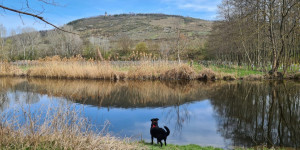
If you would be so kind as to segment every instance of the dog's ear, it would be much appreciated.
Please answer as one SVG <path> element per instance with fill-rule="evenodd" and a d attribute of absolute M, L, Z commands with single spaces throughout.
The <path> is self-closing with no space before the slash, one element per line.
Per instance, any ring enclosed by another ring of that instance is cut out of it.
<path fill-rule="evenodd" d="M 151 119 L 152 123 L 154 121 L 158 121 L 160 119 L 156 118 Z"/>
<path fill-rule="evenodd" d="M 158 121 L 160 119 L 156 118 L 152 118 L 154 119 L 151 119 L 151 121 Z"/>

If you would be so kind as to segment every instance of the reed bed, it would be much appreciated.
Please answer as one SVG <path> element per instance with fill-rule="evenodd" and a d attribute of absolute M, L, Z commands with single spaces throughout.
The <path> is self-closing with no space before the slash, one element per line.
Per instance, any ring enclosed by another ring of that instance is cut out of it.
<path fill-rule="evenodd" d="M 24 63 L 20 64 L 16 62 L 14 63 L 2 62 L 0 65 L 0 76 L 22 76 L 44 78 L 67 79 L 91 79 L 114 80 L 189 80 L 230 80 L 243 79 L 248 75 L 253 75 L 249 71 L 247 75 L 241 75 L 240 70 L 235 70 L 235 71 L 223 69 L 207 68 L 202 65 L 196 65 L 192 67 L 186 63 L 181 63 L 169 61 L 154 61 L 148 60 L 123 62 L 115 61 L 117 62 L 104 61 L 86 60 L 79 55 L 71 58 L 60 58 L 59 56 L 47 57 L 46 58 L 27 62 L 24 68 Z M 296 79 L 300 77 L 295 75 L 295 76 L 290 77 Z M 244 79 L 248 79 L 248 77 Z"/>
<path fill-rule="evenodd" d="M 26 74 L 30 77 L 54 78 L 63 79 L 92 79 L 123 80 L 127 79 L 134 80 L 142 80 L 165 79 L 195 79 L 195 75 L 196 73 L 194 69 L 186 64 L 171 63 L 164 61 L 154 63 L 151 61 L 142 61 L 138 64 L 134 64 L 124 67 L 116 65 L 113 65 L 109 62 L 103 61 L 99 62 L 92 60 L 86 61 L 79 56 L 74 57 L 69 59 L 65 58 L 62 59 L 57 56 L 50 58 L 46 58 L 39 61 L 38 65 L 32 67 L 27 70 Z"/>
<path fill-rule="evenodd" d="M 132 141 L 128 138 L 122 139 L 109 135 L 106 131 L 107 124 L 101 127 L 101 130 L 97 131 L 91 130 L 93 126 L 89 124 L 88 119 L 81 116 L 81 111 L 72 106 L 60 105 L 62 106 L 49 106 L 48 109 L 39 109 L 34 111 L 28 105 L 17 109 L 13 112 L 0 113 L 0 149 L 34 149 L 32 150 L 41 149 L 70 149 L 74 150 L 85 149 L 94 149 L 105 150 L 109 149 L 113 150 L 124 149 L 148 149 L 137 143 Z"/>
<path fill-rule="evenodd" d="M 18 67 L 14 65 L 12 65 L 8 62 L 4 61 L 6 62 L 0 62 L 0 76 L 22 76 L 24 75 L 24 71 Z"/>

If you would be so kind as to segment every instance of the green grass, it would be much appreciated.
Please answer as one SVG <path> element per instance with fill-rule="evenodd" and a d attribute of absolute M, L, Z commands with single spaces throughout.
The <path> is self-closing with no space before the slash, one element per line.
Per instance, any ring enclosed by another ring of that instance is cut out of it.
<path fill-rule="evenodd" d="M 147 143 L 143 141 L 140 143 L 146 146 L 151 150 L 223 150 L 222 148 L 218 148 L 210 146 L 204 147 L 194 144 L 185 145 L 181 145 L 167 144 L 167 146 L 164 146 L 164 144 L 161 148 L 160 144 L 155 144 Z M 272 148 L 262 147 L 258 146 L 260 147 L 248 148 L 240 148 L 236 147 L 233 149 L 240 150 L 257 150 L 255 149 L 264 150 L 275 150 L 273 149 L 280 150 L 285 150 L 285 148 Z"/>
<path fill-rule="evenodd" d="M 210 67 L 213 71 L 217 72 L 221 72 L 233 74 L 237 74 L 238 77 L 241 77 L 255 74 L 256 75 L 260 75 L 264 74 L 264 73 L 260 71 L 254 70 L 243 68 L 228 68 L 222 67 L 210 66 L 209 69 Z"/>
<path fill-rule="evenodd" d="M 167 146 L 163 145 L 161 148 L 160 144 L 154 144 L 142 142 L 145 146 L 149 147 L 150 150 L 223 150 L 220 148 L 215 148 L 210 146 L 208 147 L 202 147 L 198 145 L 193 144 L 185 145 L 179 145 L 167 144 Z"/>
<path fill-rule="evenodd" d="M 250 75 L 262 75 L 265 73 L 260 71 L 254 69 L 254 70 L 249 69 L 244 67 L 239 68 L 225 67 L 210 65 L 212 66 L 206 67 L 210 69 L 211 69 L 215 72 L 219 73 L 223 73 L 236 74 L 238 78 L 239 77 L 242 77 Z M 197 64 L 195 64 L 194 67 L 195 70 L 199 71 L 205 68 L 204 66 Z"/>
<path fill-rule="evenodd" d="M 18 67 L 23 71 L 26 71 L 30 68 L 32 67 L 28 65 L 23 65 Z"/>

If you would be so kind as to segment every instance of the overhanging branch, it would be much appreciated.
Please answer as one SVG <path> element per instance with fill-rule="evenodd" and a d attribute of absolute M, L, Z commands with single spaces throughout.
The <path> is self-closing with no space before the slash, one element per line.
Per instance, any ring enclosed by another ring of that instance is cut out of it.
<path fill-rule="evenodd" d="M 76 33 L 62 29 L 63 28 L 60 28 L 44 19 L 43 17 L 38 15 L 22 11 L 6 7 L 2 5 L 0 5 L 0 8 L 2 8 L 6 10 L 7 10 L 20 14 L 22 14 L 34 17 L 35 18 L 37 18 L 42 21 L 49 25 L 50 25 L 55 28 L 64 32 L 70 33 L 73 34 L 78 34 Z"/>

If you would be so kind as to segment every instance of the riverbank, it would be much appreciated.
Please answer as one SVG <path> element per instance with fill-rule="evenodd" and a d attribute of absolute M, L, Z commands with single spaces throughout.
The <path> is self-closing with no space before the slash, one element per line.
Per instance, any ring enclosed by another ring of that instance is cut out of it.
<path fill-rule="evenodd" d="M 221 148 L 207 147 L 203 147 L 196 145 L 177 145 L 169 144 L 160 148 L 160 145 L 155 144 L 143 143 L 127 138 L 120 138 L 110 135 L 107 128 L 109 125 L 107 121 L 102 124 L 93 125 L 83 111 L 88 109 L 83 107 L 59 100 L 59 103 L 53 101 L 40 106 L 32 97 L 24 102 L 18 100 L 18 105 L 12 106 L 12 109 L 0 109 L 0 149 L 80 149 L 173 149 L 185 149 L 204 149 L 210 150 L 219 149 Z M 234 103 L 241 107 L 246 107 L 250 110 L 254 110 L 247 105 L 243 106 L 236 102 L 241 100 L 239 98 L 235 99 L 234 98 L 229 103 Z M 223 107 L 229 104 L 227 103 L 224 95 L 222 95 L 223 98 L 219 101 Z M 232 86 L 228 86 L 229 88 L 237 93 L 241 93 L 235 89 L 244 89 L 241 85 L 236 88 Z M 294 96 L 290 89 L 297 89 L 286 86 L 286 90 L 290 93 L 292 98 Z M 30 86 L 25 85 L 27 93 L 31 93 Z M 253 90 L 248 91 L 244 90 L 244 92 L 250 95 L 253 95 Z M 2 82 L 1 85 L 12 86 L 9 82 Z M 246 99 L 240 103 L 249 102 L 254 106 L 253 102 Z M 148 131 L 145 133 L 149 134 L 149 129 L 142 127 L 141 130 Z M 75 87 L 67 89 L 72 89 L 74 93 L 78 93 Z M 21 89 L 16 88 L 12 88 L 20 93 L 22 93 Z M 128 128 L 121 123 L 122 129 L 127 130 Z M 252 89 L 261 90 L 267 88 L 260 88 L 252 87 Z M 251 149 L 266 149 L 265 147 L 261 148 L 248 148 Z M 3 97 L 1 97 L 0 102 L 3 102 Z M 233 92 L 227 91 L 223 93 L 231 93 Z M 250 145 L 245 142 L 244 145 Z M 288 108 L 284 104 L 283 107 Z M 243 148 L 235 148 L 239 150 Z M 217 91 L 215 92 L 221 94 L 221 93 Z M 39 88 L 39 86 L 33 86 Z M 8 104 L 14 104 L 13 102 Z M 239 117 L 237 114 L 237 120 Z M 111 124 L 116 126 L 117 124 Z M 206 135 L 202 135 L 204 138 Z M 147 140 L 148 143 L 151 140 Z M 204 142 L 203 145 L 207 145 Z M 165 97 L 170 97 L 166 95 Z M 191 112 L 195 111 L 189 110 Z"/>
<path fill-rule="evenodd" d="M 77 108 L 73 105 L 60 104 L 60 105 L 51 104 L 42 108 L 30 108 L 30 105 L 24 105 L 17 107 L 12 111 L 1 112 L 0 117 L 0 149 L 36 150 L 65 149 L 97 149 L 106 150 L 110 149 L 119 150 L 145 150 L 149 149 L 154 150 L 164 149 L 173 150 L 175 149 L 180 150 L 187 149 L 191 150 L 195 149 L 212 150 L 222 150 L 219 148 L 207 147 L 203 147 L 196 145 L 183 145 L 181 146 L 170 144 L 161 148 L 160 145 L 136 141 L 129 138 L 120 138 L 110 135 L 108 131 L 109 122 L 106 122 L 99 131 L 95 131 L 95 126 L 90 124 L 87 118 L 82 116 L 82 110 Z"/>
<path fill-rule="evenodd" d="M 159 144 L 156 144 L 152 145 L 151 143 L 147 143 L 143 142 L 141 143 L 146 146 L 148 148 L 152 150 L 224 150 L 223 148 L 219 148 L 211 146 L 202 146 L 194 144 L 184 145 L 179 145 L 169 144 L 166 146 L 161 147 Z M 278 147 L 274 148 L 275 147 L 269 148 L 268 148 L 265 146 L 258 146 L 250 148 L 236 147 L 232 147 L 228 149 L 241 150 L 293 150 L 293 148 L 282 148 Z"/>
<path fill-rule="evenodd" d="M 167 146 L 163 145 L 161 148 L 160 144 L 154 144 L 142 142 L 142 144 L 146 146 L 148 148 L 152 150 L 224 150 L 221 148 L 217 148 L 210 146 L 205 147 L 193 144 L 185 145 L 181 145 L 167 144 Z"/>
<path fill-rule="evenodd" d="M 86 61 L 79 56 L 67 59 L 66 58 L 62 59 L 56 55 L 55 57 L 47 58 L 35 61 L 31 61 L 28 65 L 17 65 L 10 63 L 1 63 L 0 76 L 22 76 L 34 78 L 43 78 L 66 79 L 85 79 L 118 80 L 252 80 L 275 79 L 266 73 L 260 71 L 250 70 L 243 68 L 236 67 L 230 68 L 225 68 L 213 66 L 205 67 L 202 65 L 193 65 L 186 63 L 182 63 L 166 61 L 157 61 L 153 62 L 151 61 L 129 62 L 111 62 L 105 61 L 99 62 L 92 60 Z M 290 73 L 284 76 L 278 77 L 278 79 L 300 79 L 300 71 L 295 73 Z"/>
<path fill-rule="evenodd" d="M 95 131 L 87 118 L 81 116 L 82 111 L 77 109 L 73 106 L 62 105 L 57 107 L 53 105 L 42 108 L 32 108 L 28 105 L 24 105 L 19 107 L 12 112 L 1 112 L 0 117 L 0 149 L 37 150 L 46 149 L 44 150 L 57 149 L 113 149 L 117 150 L 130 149 L 147 149 L 147 147 L 128 138 L 120 138 L 110 135 L 106 130 L 108 124 L 104 124 L 99 131 Z"/>

